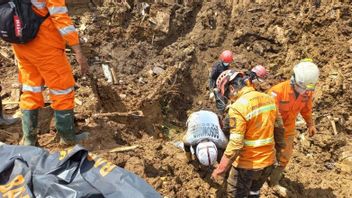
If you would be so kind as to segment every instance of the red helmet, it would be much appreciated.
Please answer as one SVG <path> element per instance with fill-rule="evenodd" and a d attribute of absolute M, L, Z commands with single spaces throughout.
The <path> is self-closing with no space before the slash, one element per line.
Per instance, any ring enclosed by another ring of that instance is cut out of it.
<path fill-rule="evenodd" d="M 225 71 L 221 73 L 219 77 L 217 78 L 216 85 L 219 90 L 221 95 L 224 96 L 225 93 L 228 88 L 229 82 L 233 81 L 239 74 L 242 78 L 244 73 L 236 72 L 233 70 L 225 70 Z"/>
<path fill-rule="evenodd" d="M 225 63 L 232 63 L 233 61 L 233 54 L 230 50 L 226 50 L 222 52 L 220 56 L 220 60 Z"/>
<path fill-rule="evenodd" d="M 251 71 L 255 73 L 259 79 L 265 79 L 267 77 L 268 73 L 264 66 L 260 65 L 256 65 Z"/>

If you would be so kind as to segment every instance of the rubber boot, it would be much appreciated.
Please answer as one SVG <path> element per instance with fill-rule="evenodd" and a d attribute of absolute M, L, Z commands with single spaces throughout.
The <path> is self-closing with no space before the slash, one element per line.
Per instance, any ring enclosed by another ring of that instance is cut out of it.
<path fill-rule="evenodd" d="M 14 118 L 8 117 L 3 114 L 2 104 L 2 100 L 0 97 L 0 125 L 7 126 L 15 124 L 19 119 L 20 118 Z"/>
<path fill-rule="evenodd" d="M 270 182 L 269 184 L 272 189 L 281 197 L 287 197 L 287 189 L 279 184 L 280 179 L 281 179 L 284 168 L 285 167 L 278 166 L 276 167 L 275 167 L 270 176 Z"/>
<path fill-rule="evenodd" d="M 21 141 L 21 144 L 27 146 L 36 146 L 37 144 L 37 134 L 38 128 L 37 130 L 38 120 L 38 114 L 39 110 L 37 109 L 35 110 L 22 110 L 22 125 L 23 137 Z"/>
<path fill-rule="evenodd" d="M 87 138 L 89 133 L 85 132 L 77 135 L 75 133 L 74 118 L 74 114 L 73 110 L 56 110 L 54 111 L 54 115 L 56 122 L 56 129 L 60 136 L 60 145 L 61 145 L 65 146 L 74 145 L 83 140 Z"/>

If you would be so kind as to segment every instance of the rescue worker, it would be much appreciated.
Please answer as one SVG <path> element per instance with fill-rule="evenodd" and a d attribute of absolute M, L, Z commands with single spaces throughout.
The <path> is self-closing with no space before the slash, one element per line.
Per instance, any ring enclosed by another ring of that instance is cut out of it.
<path fill-rule="evenodd" d="M 225 94 L 223 93 L 219 93 L 219 89 L 220 90 L 225 88 L 221 87 L 225 85 L 220 83 L 224 81 L 225 83 L 224 78 L 229 78 L 229 74 L 230 74 L 234 71 L 228 70 L 227 70 L 222 73 L 219 76 L 216 82 L 216 88 L 213 89 L 217 109 L 219 110 L 220 114 L 224 113 L 228 102 L 228 98 L 221 96 Z M 247 86 L 251 86 L 255 88 L 258 83 L 263 83 L 266 78 L 268 74 L 268 73 L 264 66 L 260 65 L 257 65 L 250 70 L 246 72 L 245 71 L 244 80 Z"/>
<path fill-rule="evenodd" d="M 7 126 L 15 124 L 19 119 L 20 118 L 15 118 L 9 117 L 5 115 L 4 116 L 2 104 L 2 99 L 0 95 L 0 126 Z M 2 88 L 0 84 L 0 93 L 2 90 Z"/>
<path fill-rule="evenodd" d="M 212 67 L 212 70 L 210 74 L 209 80 L 209 84 L 210 98 L 213 98 L 214 96 L 213 89 L 216 88 L 216 83 L 217 79 L 222 72 L 229 69 L 230 64 L 233 62 L 233 53 L 229 50 L 225 50 L 220 54 L 219 61 L 215 62 Z"/>
<path fill-rule="evenodd" d="M 313 63 L 311 59 L 305 59 L 293 67 L 293 73 L 291 79 L 276 85 L 271 88 L 268 92 L 274 98 L 283 120 L 285 131 L 285 141 L 286 145 L 282 152 L 279 162 L 279 166 L 276 167 L 270 177 L 270 186 L 282 196 L 287 196 L 287 189 L 279 185 L 279 181 L 282 175 L 283 170 L 287 165 L 291 157 L 293 150 L 293 144 L 296 133 L 295 129 L 296 119 L 299 113 L 303 116 L 308 128 L 308 132 L 309 136 L 313 136 L 317 132 L 312 115 L 313 93 L 319 77 L 319 70 L 316 64 Z"/>
<path fill-rule="evenodd" d="M 218 180 L 220 176 L 225 174 L 230 167 L 231 168 L 227 182 L 227 193 L 228 197 L 259 197 L 261 187 L 270 175 L 276 161 L 276 154 L 279 156 L 280 149 L 276 153 L 275 144 L 277 144 L 278 148 L 283 148 L 284 141 L 283 140 L 284 132 L 281 118 L 279 117 L 275 102 L 269 95 L 257 91 L 251 86 L 246 85 L 243 74 L 238 72 L 233 71 L 229 78 L 225 78 L 221 92 L 234 103 L 230 105 L 228 112 L 229 119 L 230 135 L 229 142 L 219 164 L 212 174 L 213 179 Z"/>
<path fill-rule="evenodd" d="M 256 85 L 265 81 L 266 77 L 267 79 L 268 72 L 264 66 L 260 65 L 256 65 L 256 66 L 251 69 L 251 70 L 246 72 L 246 77 L 245 79 L 246 85 L 250 86 L 254 86 L 252 87 L 256 88 Z"/>
<path fill-rule="evenodd" d="M 221 129 L 221 128 L 218 116 L 214 113 L 210 111 L 201 110 L 191 114 L 188 119 L 186 124 L 187 126 L 187 130 L 185 135 L 183 139 L 184 147 L 186 155 L 188 161 L 192 160 L 191 146 L 195 152 L 196 157 L 201 164 L 205 166 L 210 166 L 214 165 L 217 161 L 218 155 L 218 149 L 225 149 L 228 141 Z"/>
<path fill-rule="evenodd" d="M 60 143 L 64 145 L 75 143 L 87 137 L 87 133 L 75 135 L 74 118 L 74 80 L 71 67 L 65 53 L 65 48 L 67 44 L 73 49 L 77 61 L 81 68 L 82 75 L 88 73 L 88 66 L 86 58 L 83 54 L 79 42 L 79 37 L 77 32 L 70 17 L 64 0 L 31 0 L 33 10 L 37 14 L 43 17 L 50 14 L 41 25 L 39 31 L 33 40 L 25 44 L 13 44 L 13 50 L 18 62 L 19 74 L 19 80 L 22 85 L 22 93 L 20 101 L 20 107 L 22 111 L 22 126 L 23 134 L 22 143 L 25 145 L 36 145 L 37 139 L 38 110 L 44 106 L 44 101 L 42 93 L 44 84 L 49 88 L 50 98 L 52 102 L 51 106 L 54 110 L 55 123 L 57 131 L 61 137 Z"/>

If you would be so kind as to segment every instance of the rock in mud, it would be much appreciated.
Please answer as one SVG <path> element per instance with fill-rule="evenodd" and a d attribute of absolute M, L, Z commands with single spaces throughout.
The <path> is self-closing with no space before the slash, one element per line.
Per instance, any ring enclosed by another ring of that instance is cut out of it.
<path fill-rule="evenodd" d="M 160 67 L 156 66 L 154 68 L 153 66 L 152 72 L 153 70 L 153 74 L 158 75 L 162 74 L 165 70 Z"/>

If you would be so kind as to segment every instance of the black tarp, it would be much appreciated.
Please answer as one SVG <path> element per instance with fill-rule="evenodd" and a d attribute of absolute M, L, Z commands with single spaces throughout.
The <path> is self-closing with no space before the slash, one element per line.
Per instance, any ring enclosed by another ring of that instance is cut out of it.
<path fill-rule="evenodd" d="M 0 147 L 0 197 L 27 197 L 50 198 L 102 197 L 121 198 L 125 197 L 132 198 L 147 198 L 162 197 L 153 188 L 138 176 L 112 164 L 96 155 L 90 153 L 81 146 L 76 146 L 70 149 L 50 154 L 48 151 L 40 148 L 28 146 L 22 146 L 4 145 Z"/>

